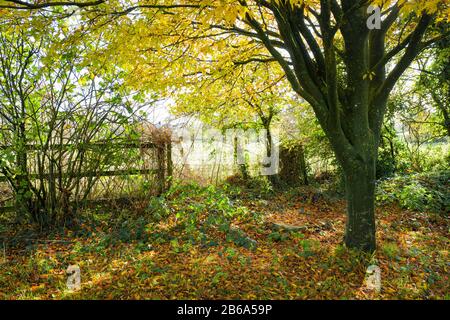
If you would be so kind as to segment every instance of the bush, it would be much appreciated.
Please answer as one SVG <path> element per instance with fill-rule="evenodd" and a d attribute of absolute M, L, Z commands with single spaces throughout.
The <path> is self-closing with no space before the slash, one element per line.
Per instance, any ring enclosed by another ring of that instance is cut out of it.
<path fill-rule="evenodd" d="M 147 205 L 146 212 L 150 214 L 154 220 L 159 221 L 166 217 L 170 214 L 170 211 L 166 202 L 164 198 L 162 197 L 153 197 Z"/>
<path fill-rule="evenodd" d="M 448 213 L 450 210 L 450 194 L 449 189 L 450 171 L 443 171 L 441 172 L 429 173 L 400 176 L 380 181 L 377 187 L 377 201 L 382 204 L 397 202 L 404 208 L 417 211 L 428 211 L 436 213 Z"/>
<path fill-rule="evenodd" d="M 419 156 L 422 162 L 421 164 L 423 171 L 427 172 L 432 171 L 444 171 L 448 168 L 450 161 L 450 143 L 446 142 L 448 143 L 443 143 L 429 144 L 423 147 Z"/>
<path fill-rule="evenodd" d="M 396 169 L 396 164 L 395 157 L 394 159 L 389 151 L 389 150 L 384 149 L 380 148 L 377 162 L 376 167 L 376 172 L 377 178 L 380 178 L 392 176 L 395 173 Z"/>
<path fill-rule="evenodd" d="M 243 190 L 251 196 L 259 198 L 268 196 L 272 195 L 274 191 L 274 187 L 267 176 L 261 176 L 249 177 L 245 179 L 240 175 L 234 175 L 227 178 L 224 185 L 220 186 L 226 192 L 239 190 L 240 194 Z"/>
<path fill-rule="evenodd" d="M 251 216 L 251 213 L 244 207 L 239 205 L 238 200 L 232 200 L 231 197 L 234 197 L 240 190 L 227 185 L 220 188 L 212 186 L 204 187 L 197 184 L 189 184 L 187 185 L 175 185 L 164 195 L 166 203 L 171 213 L 175 214 L 177 225 L 183 228 L 186 237 L 193 242 L 200 242 L 206 245 L 217 239 L 209 234 L 219 231 L 228 239 L 240 239 L 241 234 L 236 238 L 237 230 L 231 227 L 233 221 L 241 221 Z M 247 247 L 247 243 L 242 243 L 237 240 L 237 244 Z"/>

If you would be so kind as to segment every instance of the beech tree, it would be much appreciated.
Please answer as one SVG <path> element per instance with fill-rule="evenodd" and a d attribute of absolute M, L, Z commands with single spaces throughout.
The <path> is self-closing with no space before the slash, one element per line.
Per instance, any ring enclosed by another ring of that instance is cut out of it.
<path fill-rule="evenodd" d="M 104 16 L 119 20 L 134 13 L 123 25 L 115 24 L 118 30 L 135 29 L 125 40 L 120 30 L 115 34 L 121 46 L 115 46 L 122 53 L 130 48 L 146 48 L 147 56 L 142 52 L 125 61 L 130 70 L 141 70 L 135 78 L 135 84 L 145 87 L 145 72 L 154 78 L 155 70 L 164 71 L 165 79 L 176 79 L 176 83 L 163 80 L 166 85 L 180 84 L 199 64 L 206 65 L 200 77 L 195 72 L 197 81 L 240 63 L 277 63 L 289 82 L 293 91 L 309 103 L 326 135 L 344 172 L 347 192 L 347 219 L 345 242 L 347 246 L 371 252 L 376 248 L 375 229 L 375 170 L 381 127 L 390 93 L 401 76 L 423 49 L 448 36 L 448 30 L 434 35 L 430 26 L 444 19 L 448 20 L 449 6 L 446 0 L 248 0 L 140 1 L 107 1 L 67 2 L 0 0 L 0 7 L 7 11 L 40 10 L 56 7 L 79 7 L 86 11 L 86 19 L 105 24 Z M 369 8 L 370 4 L 379 7 L 380 17 Z M 153 58 L 152 65 L 148 59 L 150 53 Z M 142 41 L 146 38 L 152 38 L 150 42 Z M 209 68 L 215 64 L 221 68 Z"/>

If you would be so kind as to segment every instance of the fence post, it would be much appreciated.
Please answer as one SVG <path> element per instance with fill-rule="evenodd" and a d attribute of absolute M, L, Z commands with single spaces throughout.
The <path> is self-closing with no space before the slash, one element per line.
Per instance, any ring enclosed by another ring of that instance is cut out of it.
<path fill-rule="evenodd" d="M 169 189 L 171 187 L 171 183 L 173 178 L 173 169 L 172 150 L 172 145 L 171 141 L 169 141 L 166 146 L 167 166 L 167 172 L 168 178 L 167 189 Z"/>
<path fill-rule="evenodd" d="M 165 154 L 164 149 L 165 151 L 164 144 L 163 146 L 159 145 L 161 146 L 157 146 L 157 153 L 158 171 L 157 175 L 158 177 L 158 194 L 161 195 L 165 190 Z"/>

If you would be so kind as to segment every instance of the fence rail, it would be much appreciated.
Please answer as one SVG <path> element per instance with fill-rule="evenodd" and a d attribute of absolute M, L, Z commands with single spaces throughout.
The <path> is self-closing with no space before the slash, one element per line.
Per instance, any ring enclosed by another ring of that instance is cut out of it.
<path fill-rule="evenodd" d="M 17 175 L 16 177 L 20 178 L 21 177 L 27 177 L 31 180 L 48 180 L 54 178 L 62 178 L 67 177 L 74 178 L 97 177 L 125 176 L 132 175 L 139 175 L 154 174 L 158 173 L 159 169 L 128 169 L 126 170 L 118 170 L 102 171 L 94 172 L 96 171 L 89 172 L 85 172 L 74 174 L 64 174 L 55 173 L 51 175 L 49 174 L 39 174 Z M 4 176 L 0 176 L 0 182 L 7 182 L 8 178 Z"/>
<path fill-rule="evenodd" d="M 49 144 L 45 146 L 34 144 L 29 144 L 24 147 L 28 151 L 51 150 L 65 149 L 68 148 L 75 147 L 78 149 L 86 149 L 105 146 L 106 145 L 111 144 L 118 148 L 128 149 L 139 148 L 147 149 L 154 148 L 158 148 L 158 146 L 151 142 L 131 141 L 123 142 L 122 140 L 116 141 L 98 141 L 94 143 L 89 143 L 69 144 L 71 143 L 63 144 Z M 0 150 L 4 150 L 15 147 L 11 145 L 0 145 Z"/>

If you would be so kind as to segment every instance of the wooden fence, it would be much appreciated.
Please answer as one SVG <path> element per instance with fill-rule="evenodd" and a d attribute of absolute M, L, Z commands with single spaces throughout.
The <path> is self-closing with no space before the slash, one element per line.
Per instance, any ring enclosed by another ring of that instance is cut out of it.
<path fill-rule="evenodd" d="M 80 150 L 81 148 L 90 149 L 98 148 L 103 146 L 107 143 L 117 149 L 136 149 L 143 150 L 154 149 L 156 152 L 156 158 L 157 168 L 153 169 L 131 168 L 123 170 L 90 171 L 73 174 L 63 173 L 62 176 L 65 177 L 69 176 L 74 178 L 97 177 L 132 176 L 155 174 L 158 187 L 158 194 L 162 193 L 170 187 L 170 178 L 173 174 L 172 151 L 172 145 L 170 141 L 157 145 L 153 143 L 137 141 L 125 142 L 110 142 L 99 142 L 87 144 L 79 144 L 75 145 L 71 144 L 57 144 L 49 145 L 46 149 L 50 149 L 58 150 L 58 149 L 74 147 Z M 30 180 L 48 180 L 61 177 L 58 173 L 46 173 L 42 174 L 36 173 L 25 175 Z M 15 211 L 15 206 L 3 206 L 0 200 L 0 213 Z M 37 151 L 41 150 L 41 146 L 35 145 L 28 145 L 25 147 L 27 151 Z M 6 176 L 0 175 L 0 183 L 9 181 Z M 4 150 L 10 148 L 10 146 L 0 145 L 0 150 Z M 86 201 L 95 203 L 99 200 L 88 200 Z M 100 201 L 111 200 L 116 200 L 112 198 L 110 199 L 103 199 Z"/>

